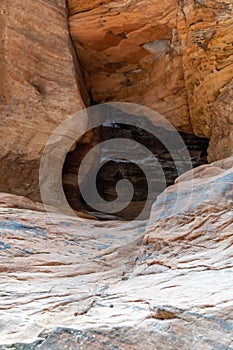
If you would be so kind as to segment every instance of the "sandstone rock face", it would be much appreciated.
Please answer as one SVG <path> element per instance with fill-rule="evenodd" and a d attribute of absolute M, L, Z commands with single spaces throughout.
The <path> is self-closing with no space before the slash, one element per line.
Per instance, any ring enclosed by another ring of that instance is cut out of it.
<path fill-rule="evenodd" d="M 1 247 L 1 302 L 4 306 L 0 316 L 0 349 L 35 349 L 58 350 L 67 348 L 74 349 L 119 349 L 123 350 L 150 349 L 166 350 L 171 349 L 198 349 L 202 350 L 229 349 L 233 348 L 232 335 L 233 252 L 232 238 L 233 234 L 232 205 L 233 157 L 210 165 L 204 165 L 178 179 L 176 184 L 165 191 L 154 204 L 152 214 L 147 226 L 134 222 L 130 225 L 115 222 L 107 223 L 72 219 L 55 215 L 52 222 L 46 213 L 24 209 L 7 209 L 7 200 L 12 205 L 12 199 L 4 195 L 4 208 L 0 203 Z M 22 200 L 15 197 L 15 203 Z"/>
<path fill-rule="evenodd" d="M 99 103 L 105 101 L 126 101 L 141 104 L 151 108 L 166 116 L 175 126 L 184 131 L 192 132 L 192 126 L 190 125 L 187 94 L 184 81 L 180 43 L 177 32 L 177 22 L 178 2 L 172 0 L 166 1 L 131 0 L 113 1 L 95 1 L 82 2 L 78 0 L 68 0 L 70 29 L 74 44 L 84 72 L 87 85 L 94 101 Z"/>
<path fill-rule="evenodd" d="M 80 95 L 80 89 L 77 83 L 76 77 L 82 86 L 82 78 L 70 39 L 67 22 L 66 0 L 39 1 L 27 0 L 16 0 L 12 1 L 4 0 L 1 3 L 1 17 L 0 24 L 1 46 L 0 55 L 1 83 L 0 90 L 1 94 L 0 105 L 0 160 L 1 168 L 0 187 L 2 191 L 29 196 L 35 199 L 39 198 L 38 178 L 39 162 L 44 147 L 51 133 L 63 120 L 84 106 L 83 99 L 87 104 L 87 94 Z"/>
<path fill-rule="evenodd" d="M 211 108 L 212 118 L 212 134 L 208 152 L 209 154 L 209 162 L 219 159 L 223 158 L 232 154 L 233 150 L 233 81 L 218 97 Z"/>
<path fill-rule="evenodd" d="M 211 137 L 213 125 L 221 123 L 222 116 L 212 112 L 211 108 L 214 102 L 217 109 L 217 97 L 222 94 L 233 77 L 233 49 L 232 42 L 233 20 L 233 6 L 232 1 L 228 0 L 221 1 L 209 0 L 185 0 L 180 2 L 180 7 L 178 19 L 178 30 L 182 48 L 182 59 L 186 88 L 188 95 L 188 101 L 191 123 L 195 134 L 199 136 Z M 228 134 L 228 130 L 223 126 L 220 132 Z M 228 98 L 225 103 L 230 103 L 232 99 Z M 221 158 L 226 157 L 223 152 Z"/>
<path fill-rule="evenodd" d="M 228 141 L 229 131 L 225 124 L 219 129 L 222 119 L 221 109 L 232 111 L 231 96 L 223 93 L 232 80 L 233 76 L 233 53 L 232 42 L 233 20 L 233 5 L 231 0 L 217 1 L 208 0 L 152 1 L 145 0 L 131 1 L 89 1 L 84 3 L 78 0 L 68 0 L 70 29 L 74 44 L 84 72 L 86 84 L 95 102 L 112 101 L 128 101 L 138 103 L 152 108 L 165 116 L 180 130 L 194 132 L 197 136 L 210 138 L 213 134 L 212 144 L 221 139 L 217 144 L 218 150 L 210 149 L 210 160 L 216 160 L 232 154 L 232 143 Z M 223 143 L 228 149 L 227 153 L 221 149 Z M 228 119 L 232 122 L 232 112 Z"/>
<path fill-rule="evenodd" d="M 157 1 L 152 3 L 147 1 L 87 1 L 69 0 L 69 22 L 73 40 L 85 77 L 85 83 L 69 36 L 66 5 L 65 0 L 41 1 L 39 5 L 31 0 L 9 2 L 5 0 L 2 3 L 1 18 L 1 48 L 0 52 L 1 96 L 0 100 L 1 126 L 1 172 L 0 187 L 2 191 L 24 195 L 39 200 L 38 177 L 39 161 L 45 144 L 53 130 L 69 115 L 74 113 L 89 102 L 86 85 L 92 99 L 97 102 L 116 100 L 134 102 L 148 106 L 164 115 L 180 130 L 194 133 L 199 136 L 212 136 L 208 159 L 212 161 L 232 154 L 232 47 L 231 43 L 232 23 L 232 3 L 226 0 L 222 2 L 202 1 Z M 81 148 L 86 152 L 95 140 L 83 141 Z"/>

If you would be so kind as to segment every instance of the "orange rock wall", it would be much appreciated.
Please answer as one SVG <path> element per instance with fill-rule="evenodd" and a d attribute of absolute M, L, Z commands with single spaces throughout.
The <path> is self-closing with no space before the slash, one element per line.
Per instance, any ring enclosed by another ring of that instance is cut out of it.
<path fill-rule="evenodd" d="M 231 0 L 216 1 L 208 0 L 153 1 L 143 0 L 98 0 L 92 1 L 68 0 L 68 13 L 66 0 L 37 1 L 29 0 L 2 0 L 0 16 L 0 135 L 1 141 L 0 190 L 39 199 L 38 176 L 39 162 L 45 145 L 52 132 L 64 119 L 89 103 L 89 97 L 98 103 L 106 101 L 129 101 L 147 106 L 163 114 L 180 130 L 211 138 L 209 152 L 210 162 L 231 155 L 233 148 L 232 106 L 233 54 L 232 38 L 233 28 L 233 5 Z M 75 51 L 70 38 L 68 24 L 69 24 Z"/>
<path fill-rule="evenodd" d="M 178 3 L 172 0 L 108 1 L 93 1 L 83 2 L 75 0 L 68 0 L 70 15 L 69 19 L 71 35 L 85 75 L 86 84 L 95 102 L 116 101 L 126 101 L 141 104 L 156 110 L 167 117 L 181 130 L 192 132 L 192 128 L 189 118 L 188 99 L 184 80 L 181 51 L 177 30 L 177 23 Z"/>
<path fill-rule="evenodd" d="M 0 63 L 1 74 L 0 95 L 0 137 L 1 141 L 0 150 L 1 159 L 0 164 L 0 187 L 2 191 L 29 196 L 34 199 L 39 199 L 38 173 L 40 158 L 47 140 L 55 128 L 66 118 L 84 106 L 83 100 L 88 103 L 87 95 L 84 90 L 82 96 L 76 78 L 77 76 L 81 85 L 82 79 L 69 34 L 67 19 L 66 0 L 39 1 L 29 0 L 2 0 L 1 5 L 0 21 L 1 29 L 0 34 L 1 38 Z"/>
<path fill-rule="evenodd" d="M 223 93 L 227 87 L 232 86 L 231 82 L 233 78 L 233 48 L 232 44 L 233 22 L 233 5 L 231 0 L 218 1 L 212 0 L 174 0 L 151 1 L 147 0 L 97 1 L 88 1 L 84 3 L 78 0 L 68 0 L 70 29 L 74 44 L 84 72 L 86 84 L 95 102 L 114 101 L 127 101 L 141 104 L 149 107 L 159 112 L 168 118 L 177 129 L 189 132 L 194 132 L 197 136 L 210 138 L 213 133 L 214 139 L 209 149 L 210 161 L 226 157 L 226 150 L 221 148 L 216 151 L 212 147 L 221 147 L 221 144 L 214 144 L 217 139 L 225 139 L 224 143 L 228 150 L 227 155 L 232 154 L 233 145 L 228 136 L 228 127 L 218 131 L 215 126 L 221 124 L 222 115 L 213 111 L 218 109 L 218 101 L 223 100 L 219 96 L 224 96 L 224 104 L 228 106 L 231 102 L 231 97 Z M 232 112 L 230 118 L 232 125 Z"/>
<path fill-rule="evenodd" d="M 212 113 L 211 108 L 213 104 L 233 78 L 233 3 L 229 0 L 220 1 L 212 0 L 186 0 L 180 2 L 180 6 L 178 19 L 178 29 L 182 47 L 182 58 L 190 115 L 191 123 L 195 133 L 199 136 L 211 137 L 212 127 L 215 122 L 211 120 L 217 116 Z"/>

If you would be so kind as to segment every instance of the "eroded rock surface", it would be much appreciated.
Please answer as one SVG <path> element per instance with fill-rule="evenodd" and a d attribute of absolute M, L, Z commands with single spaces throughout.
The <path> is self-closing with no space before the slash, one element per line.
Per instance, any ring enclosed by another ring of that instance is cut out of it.
<path fill-rule="evenodd" d="M 209 154 L 209 160 L 210 162 L 214 160 L 223 158 L 231 155 L 233 151 L 233 81 L 218 97 L 211 108 L 212 118 L 212 134 L 208 152 Z"/>
<path fill-rule="evenodd" d="M 222 116 L 213 114 L 211 108 L 214 102 L 218 105 L 217 97 L 221 95 L 233 78 L 233 45 L 232 41 L 233 21 L 233 6 L 232 1 L 226 0 L 222 1 L 208 0 L 185 0 L 180 2 L 180 6 L 178 16 L 178 30 L 182 48 L 182 61 L 186 86 L 191 123 L 195 134 L 199 136 L 210 137 L 213 129 L 213 124 L 220 123 Z M 227 129 L 223 126 L 220 132 L 224 133 L 227 140 Z M 225 102 L 231 104 L 231 99 L 226 97 Z M 220 158 L 225 158 L 223 150 Z"/>
<path fill-rule="evenodd" d="M 35 200 L 39 200 L 38 173 L 41 154 L 48 139 L 54 129 L 65 119 L 89 102 L 86 86 L 92 102 L 115 101 L 126 101 L 135 102 L 149 107 L 163 114 L 180 130 L 211 138 L 209 153 L 210 162 L 232 154 L 232 28 L 232 3 L 228 0 L 221 1 L 197 0 L 151 2 L 147 0 L 129 1 L 90 1 L 68 0 L 69 24 L 65 0 L 39 1 L 26 0 L 10 2 L 3 0 L 1 7 L 1 47 L 0 54 L 1 94 L 0 104 L 1 120 L 1 169 L 0 190 L 26 196 Z M 85 154 L 95 141 L 91 136 L 80 148 Z M 76 54 L 69 36 L 68 23 L 70 28 Z M 76 156 L 79 163 L 82 151 Z M 77 54 L 81 64 L 81 69 L 78 63 Z"/>
<path fill-rule="evenodd" d="M 69 19 L 71 35 L 85 75 L 87 86 L 95 102 L 114 101 L 126 101 L 141 104 L 151 108 L 164 115 L 172 121 L 175 126 L 184 131 L 193 132 L 190 124 L 186 90 L 184 81 L 180 43 L 177 32 L 177 22 L 178 2 L 173 0 L 165 1 L 150 1 L 146 0 L 134 1 L 89 1 L 84 5 L 81 1 L 68 0 L 70 18 Z"/>
<path fill-rule="evenodd" d="M 181 176 L 176 183 L 159 196 L 153 207 L 149 222 L 105 222 L 47 214 L 41 205 L 25 198 L 3 193 L 0 197 L 0 301 L 0 349 L 34 349 L 38 350 L 81 349 L 109 349 L 130 350 L 143 349 L 232 350 L 233 241 L 233 158 L 209 164 Z M 85 84 L 69 37 L 65 0 L 39 1 L 26 0 L 10 2 L 3 0 L 1 7 L 0 36 L 2 48 L 0 52 L 1 94 L 1 190 L 23 194 L 38 199 L 38 172 L 41 153 L 52 131 L 69 115 L 74 113 L 89 101 L 83 85 L 87 84 L 93 102 L 116 100 L 135 102 L 151 107 L 167 117 L 178 129 L 194 133 L 199 136 L 212 137 L 209 150 L 209 159 L 214 160 L 232 154 L 232 1 L 195 0 L 151 2 L 146 1 L 90 1 L 68 0 L 71 35 L 85 75 Z M 83 141 L 83 149 L 86 151 L 92 138 Z"/>
<path fill-rule="evenodd" d="M 128 101 L 144 105 L 153 109 L 160 113 L 170 120 L 176 128 L 182 131 L 191 132 L 200 137 L 213 137 L 212 141 L 215 146 L 210 149 L 210 162 L 233 154 L 232 142 L 229 138 L 229 127 L 232 131 L 232 98 L 227 89 L 232 84 L 233 74 L 233 49 L 232 42 L 233 20 L 233 5 L 231 0 L 217 1 L 208 0 L 160 1 L 139 0 L 121 1 L 89 1 L 84 4 L 78 0 L 68 0 L 70 29 L 73 41 L 83 69 L 87 86 L 94 101 L 99 103 L 105 101 Z M 228 109 L 231 113 L 228 119 L 228 126 L 224 124 L 220 127 L 222 120 L 222 113 Z"/>
<path fill-rule="evenodd" d="M 103 223 L 55 216 L 52 223 L 45 213 L 26 210 L 1 208 L 1 301 L 2 305 L 0 334 L 2 349 L 80 349 L 178 349 L 199 349 L 204 350 L 229 349 L 233 347 L 232 338 L 233 324 L 232 320 L 233 266 L 232 256 L 233 216 L 232 207 L 233 157 L 210 165 L 204 165 L 178 179 L 176 184 L 165 191 L 154 204 L 150 220 L 145 227 L 134 222 L 127 226 L 123 223 Z M 14 343 L 21 343 L 17 345 L 9 346 Z M 26 347 L 22 343 L 31 344 Z M 193 192 L 191 181 L 193 177 Z"/>
<path fill-rule="evenodd" d="M 82 79 L 68 31 L 66 0 L 39 1 L 27 0 L 16 0 L 12 1 L 4 0 L 1 3 L 0 37 L 1 41 L 0 59 L 1 91 L 0 108 L 0 137 L 1 141 L 0 154 L 0 185 L 1 191 L 9 192 L 27 196 L 39 200 L 38 176 L 40 157 L 47 141 L 53 131 L 61 122 L 84 106 L 83 100 L 87 102 L 87 96 L 84 91 L 82 97 L 80 91 L 82 84 Z M 77 84 L 77 76 L 80 86 Z"/>

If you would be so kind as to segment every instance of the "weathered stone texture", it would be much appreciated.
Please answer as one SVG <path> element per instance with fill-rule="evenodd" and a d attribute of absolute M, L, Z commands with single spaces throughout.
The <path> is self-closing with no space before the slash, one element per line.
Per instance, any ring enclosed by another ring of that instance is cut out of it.
<path fill-rule="evenodd" d="M 178 20 L 178 30 L 182 48 L 182 60 L 190 114 L 191 123 L 195 134 L 199 136 L 211 137 L 213 124 L 220 123 L 221 115 L 213 114 L 211 108 L 214 102 L 216 105 L 218 96 L 222 94 L 224 90 L 233 78 L 233 43 L 232 39 L 233 25 L 233 5 L 232 1 L 226 0 L 222 1 L 208 0 L 185 0 L 180 2 L 180 6 Z M 222 128 L 223 133 L 228 131 Z M 230 103 L 230 98 L 225 102 Z M 221 158 L 225 157 L 223 152 Z"/>
<path fill-rule="evenodd" d="M 76 78 L 82 80 L 69 35 L 67 20 L 66 0 L 39 1 L 27 0 L 16 0 L 12 1 L 4 0 L 1 3 L 1 44 L 0 57 L 1 81 L 0 90 L 1 94 L 0 107 L 0 137 L 1 141 L 0 156 L 1 169 L 0 188 L 4 191 L 29 196 L 35 199 L 39 198 L 38 174 L 40 158 L 47 140 L 55 128 L 66 118 L 84 106 L 83 99 L 87 101 L 87 95 L 83 94 L 82 99 Z"/>
<path fill-rule="evenodd" d="M 232 82 L 218 97 L 214 103 L 211 108 L 212 118 L 212 134 L 208 152 L 209 154 L 209 162 L 226 157 L 232 155 L 233 151 L 233 80 Z"/>
<path fill-rule="evenodd" d="M 228 93 L 224 94 L 233 77 L 233 48 L 232 43 L 233 21 L 233 5 L 231 0 L 217 1 L 210 0 L 150 1 L 146 0 L 128 1 L 89 1 L 84 3 L 77 0 L 69 0 L 69 19 L 72 38 L 84 72 L 87 86 L 95 102 L 112 101 L 126 101 L 138 103 L 151 108 L 162 114 L 171 121 L 177 129 L 193 133 L 197 136 L 210 138 L 213 134 L 212 144 L 221 139 L 216 146 L 217 150 L 210 149 L 210 160 L 216 160 L 225 157 L 233 153 L 232 144 L 229 140 L 229 126 L 232 130 L 232 98 Z M 224 99 L 224 110 L 228 109 L 230 122 L 219 129 L 223 116 L 220 111 Z M 221 147 L 223 142 L 228 149 L 226 153 Z"/>
<path fill-rule="evenodd" d="M 0 195 L 1 255 L 1 270 L 0 274 L 2 311 L 0 317 L 0 336 L 2 349 L 83 349 L 160 350 L 175 349 L 196 350 L 231 349 L 233 345 L 232 341 L 233 245 L 232 199 L 233 157 L 210 165 L 203 165 L 192 173 L 184 174 L 175 185 L 166 190 L 155 203 L 147 226 L 142 223 L 137 227 L 136 222 L 129 224 L 117 222 L 100 222 L 56 216 L 50 221 L 45 213 L 33 210 L 29 202 L 29 209 L 20 209 L 22 198 L 14 198 L 16 209 L 12 208 L 12 196 Z M 18 345 L 9 347 L 14 343 L 32 343 L 26 346 Z M 7 202 L 11 208 L 7 208 Z"/>
<path fill-rule="evenodd" d="M 89 1 L 84 3 L 76 0 L 69 0 L 70 17 L 69 19 L 72 38 L 84 72 L 87 86 L 95 102 L 112 101 L 126 101 L 141 104 L 151 108 L 166 116 L 177 127 L 181 130 L 192 132 L 192 128 L 190 124 L 186 90 L 184 82 L 181 51 L 177 30 L 177 19 L 178 3 L 172 0 L 166 1 L 150 1 L 146 0 L 134 1 Z"/>

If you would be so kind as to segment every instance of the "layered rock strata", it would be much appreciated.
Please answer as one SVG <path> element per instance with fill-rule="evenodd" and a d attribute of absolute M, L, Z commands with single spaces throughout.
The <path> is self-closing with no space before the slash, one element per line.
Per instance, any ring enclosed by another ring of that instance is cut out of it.
<path fill-rule="evenodd" d="M 67 348 L 88 350 L 95 349 L 156 349 L 160 350 L 175 349 L 231 349 L 233 345 L 232 340 L 233 284 L 232 279 L 233 267 L 232 236 L 233 232 L 232 213 L 233 158 L 196 168 L 194 173 L 185 174 L 159 197 L 153 208 L 151 218 L 146 226 L 134 222 L 130 225 L 113 222 L 103 223 L 79 219 L 72 219 L 54 215 L 51 223 L 46 213 L 34 210 L 28 201 L 29 208 L 20 209 L 22 198 L 13 198 L 17 209 L 12 207 L 12 197 L 0 196 L 1 254 L 1 302 L 3 306 L 0 318 L 0 349 L 43 349 L 50 350 Z"/>

